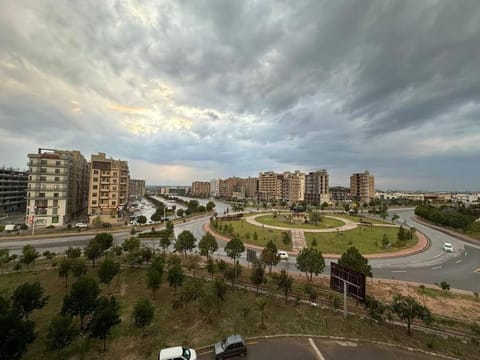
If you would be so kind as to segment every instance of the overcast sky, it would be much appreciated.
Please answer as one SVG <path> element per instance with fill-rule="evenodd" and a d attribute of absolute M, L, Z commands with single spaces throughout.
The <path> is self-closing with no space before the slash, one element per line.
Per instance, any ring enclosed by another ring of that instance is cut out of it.
<path fill-rule="evenodd" d="M 80 150 L 89 160 L 91 153 L 104 152 L 109 156 L 128 160 L 132 178 L 145 178 L 148 184 L 188 184 L 195 180 L 209 180 L 214 177 L 257 176 L 259 171 L 329 170 L 331 185 L 348 185 L 351 173 L 368 170 L 375 175 L 376 187 L 382 189 L 480 190 L 480 8 L 478 0 L 306 1 L 199 1 L 120 1 L 0 0 L 0 165 L 26 168 L 27 154 L 41 147 Z"/>

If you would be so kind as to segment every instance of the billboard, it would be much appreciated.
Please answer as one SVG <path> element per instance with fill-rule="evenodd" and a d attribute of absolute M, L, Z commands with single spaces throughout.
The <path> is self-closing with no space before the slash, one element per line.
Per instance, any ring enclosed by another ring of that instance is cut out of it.
<path fill-rule="evenodd" d="M 348 295 L 362 301 L 365 301 L 366 278 L 364 274 L 355 270 L 349 268 L 345 266 L 331 262 L 330 288 L 342 293 L 344 292 L 344 283 L 348 284 L 347 285 L 347 295 Z"/>
<path fill-rule="evenodd" d="M 257 259 L 256 252 L 255 250 L 249 249 L 247 247 L 247 261 L 251 263 L 252 263 Z"/>

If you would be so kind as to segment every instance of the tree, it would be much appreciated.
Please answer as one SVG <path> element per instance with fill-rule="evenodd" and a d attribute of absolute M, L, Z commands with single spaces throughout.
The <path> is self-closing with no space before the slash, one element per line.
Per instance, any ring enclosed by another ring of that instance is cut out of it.
<path fill-rule="evenodd" d="M 310 301 L 311 303 L 315 303 L 318 297 L 318 292 L 311 284 L 307 284 L 304 286 L 304 290 L 305 294 Z"/>
<path fill-rule="evenodd" d="M 187 230 L 183 230 L 178 236 L 176 241 L 175 246 L 176 251 L 183 253 L 185 257 L 187 252 L 188 251 L 192 251 L 195 247 L 196 237 L 195 239 L 194 234 Z"/>
<path fill-rule="evenodd" d="M 81 256 L 81 248 L 77 247 L 70 247 L 65 251 L 65 255 L 69 258 L 77 258 Z"/>
<path fill-rule="evenodd" d="M 9 250 L 7 249 L 0 249 L 0 274 L 3 273 L 3 266 L 10 261 Z"/>
<path fill-rule="evenodd" d="M 172 266 L 171 266 L 168 271 L 168 279 L 170 287 L 173 287 L 176 295 L 177 288 L 183 285 L 184 277 L 185 277 L 181 266 L 180 264 L 176 264 Z"/>
<path fill-rule="evenodd" d="M 213 201 L 209 201 L 206 205 L 206 210 L 209 212 L 213 210 L 216 206 L 214 202 Z"/>
<path fill-rule="evenodd" d="M 271 273 L 273 265 L 277 265 L 280 260 L 277 254 L 278 251 L 276 245 L 270 240 L 262 251 L 260 257 L 261 261 L 266 264 L 269 268 L 269 273 Z"/>
<path fill-rule="evenodd" d="M 62 314 L 69 314 L 73 316 L 80 316 L 80 330 L 84 329 L 84 317 L 94 311 L 97 298 L 100 292 L 97 282 L 92 277 L 82 276 L 72 286 L 70 294 L 64 297 L 62 309 Z"/>
<path fill-rule="evenodd" d="M 305 273 L 308 280 L 308 274 L 310 274 L 310 279 L 311 281 L 314 273 L 316 276 L 324 270 L 325 266 L 325 262 L 321 251 L 315 248 L 303 248 L 296 258 L 297 265 L 296 265 L 299 270 Z"/>
<path fill-rule="evenodd" d="M 104 251 L 101 244 L 100 244 L 95 238 L 90 240 L 88 245 L 87 246 L 84 250 L 85 255 L 88 259 L 92 261 L 92 266 L 95 267 L 95 265 L 96 259 L 102 256 Z"/>
<path fill-rule="evenodd" d="M 84 259 L 82 258 L 76 258 L 70 260 L 71 264 L 71 269 L 73 276 L 78 277 L 87 273 L 88 269 L 87 270 L 87 265 Z"/>
<path fill-rule="evenodd" d="M 68 276 L 71 270 L 72 266 L 72 262 L 70 258 L 63 258 L 62 260 L 61 258 L 58 268 L 58 273 L 59 277 L 64 279 L 65 283 L 64 287 L 67 288 L 68 286 Z"/>
<path fill-rule="evenodd" d="M 18 310 L 20 314 L 28 320 L 29 315 L 33 310 L 37 309 L 41 309 L 46 303 L 48 299 L 48 296 L 43 297 L 43 289 L 39 282 L 30 283 L 26 282 L 15 289 L 13 293 L 11 298 L 12 304 L 12 309 Z"/>
<path fill-rule="evenodd" d="M 293 280 L 287 273 L 284 269 L 282 269 L 278 280 L 278 287 L 284 292 L 285 298 L 285 303 L 289 302 L 288 301 L 288 293 L 292 290 Z"/>
<path fill-rule="evenodd" d="M 162 231 L 160 235 L 160 246 L 162 247 L 163 251 L 164 254 L 170 245 L 171 243 L 170 234 L 166 231 Z"/>
<path fill-rule="evenodd" d="M 155 301 L 155 297 L 156 291 L 160 286 L 162 278 L 162 272 L 155 268 L 150 268 L 147 272 L 147 288 L 151 289 L 152 291 L 152 297 Z"/>
<path fill-rule="evenodd" d="M 104 232 L 102 233 L 96 234 L 94 238 L 99 245 L 103 252 L 109 249 L 113 244 L 113 238 L 112 234 Z"/>
<path fill-rule="evenodd" d="M 171 221 L 167 221 L 166 226 L 166 230 L 169 236 L 173 236 L 174 234 L 174 223 Z"/>
<path fill-rule="evenodd" d="M 385 304 L 379 300 L 374 298 L 375 297 L 367 296 L 366 299 L 365 303 L 365 307 L 371 319 L 376 321 L 380 323 L 383 322 L 383 318 L 386 308 Z"/>
<path fill-rule="evenodd" d="M 264 323 L 264 317 L 266 317 L 265 313 L 265 309 L 268 303 L 267 302 L 264 298 L 260 297 L 255 299 L 255 306 L 258 311 L 260 312 L 261 316 L 261 328 L 263 329 L 265 328 Z"/>
<path fill-rule="evenodd" d="M 27 348 L 27 345 L 33 342 L 35 338 L 34 327 L 34 323 L 29 320 L 24 320 L 15 309 L 11 309 L 8 303 L 4 298 L 0 296 L 0 359 L 6 359 L 17 360 L 21 359 Z"/>
<path fill-rule="evenodd" d="M 40 255 L 39 253 L 32 245 L 28 244 L 23 247 L 22 251 L 22 255 L 21 262 L 26 264 L 27 266 L 27 270 L 29 269 L 29 265 L 35 261 Z"/>
<path fill-rule="evenodd" d="M 393 300 L 391 307 L 393 312 L 402 320 L 407 321 L 407 331 L 410 336 L 411 334 L 411 324 L 414 318 L 418 318 L 424 320 L 429 319 L 431 316 L 430 312 L 427 307 L 423 306 L 415 300 L 417 299 L 410 296 L 404 296 L 399 294 L 395 294 Z"/>
<path fill-rule="evenodd" d="M 145 224 L 147 222 L 147 218 L 143 215 L 140 215 L 136 217 L 136 220 L 138 224 Z"/>
<path fill-rule="evenodd" d="M 436 285 L 440 287 L 444 292 L 448 292 L 450 289 L 450 284 L 445 281 L 441 281 L 440 283 L 436 283 Z"/>
<path fill-rule="evenodd" d="M 187 204 L 187 210 L 188 210 L 192 213 L 194 213 L 198 211 L 199 203 L 197 200 L 190 200 Z"/>
<path fill-rule="evenodd" d="M 142 335 L 144 335 L 144 331 L 145 327 L 149 325 L 152 321 L 154 316 L 154 308 L 148 299 L 140 299 L 136 304 L 132 313 L 132 321 L 134 326 L 142 329 Z"/>
<path fill-rule="evenodd" d="M 390 243 L 389 239 L 388 238 L 387 234 L 384 234 L 382 240 L 382 247 L 385 248 L 389 247 Z"/>
<path fill-rule="evenodd" d="M 265 266 L 261 261 L 255 260 L 253 263 L 253 265 L 250 276 L 250 281 L 251 279 L 252 284 L 256 286 L 256 293 L 258 296 L 259 287 L 265 280 Z"/>
<path fill-rule="evenodd" d="M 214 260 L 212 258 L 208 258 L 207 260 L 206 269 L 209 274 L 211 274 L 212 278 L 213 279 L 216 268 Z"/>
<path fill-rule="evenodd" d="M 218 307 L 220 303 L 220 301 L 225 301 L 225 297 L 227 290 L 227 286 L 223 280 L 224 279 L 215 279 L 212 285 L 213 292 L 214 292 L 217 305 Z"/>
<path fill-rule="evenodd" d="M 113 296 L 108 299 L 105 297 L 101 297 L 97 300 L 89 328 L 91 337 L 99 338 L 103 340 L 103 350 L 106 351 L 106 338 L 109 334 L 113 326 L 121 322 L 119 315 L 119 306 L 115 298 Z"/>
<path fill-rule="evenodd" d="M 209 232 L 207 232 L 201 239 L 198 245 L 198 246 L 200 250 L 200 254 L 203 256 L 207 256 L 207 260 L 209 258 L 209 254 L 214 252 L 218 250 L 218 245 L 216 240 L 214 236 Z"/>
<path fill-rule="evenodd" d="M 129 252 L 140 248 L 140 239 L 135 237 L 131 237 L 123 241 L 122 246 L 123 250 Z"/>
<path fill-rule="evenodd" d="M 243 243 L 238 236 L 234 236 L 226 245 L 224 250 L 228 257 L 232 258 L 234 261 L 239 258 L 241 254 L 245 251 L 245 248 Z"/>
<path fill-rule="evenodd" d="M 398 219 L 400 218 L 398 214 L 394 214 L 393 216 L 392 214 L 392 223 L 393 223 Z"/>
<path fill-rule="evenodd" d="M 320 213 L 318 211 L 312 210 L 309 214 L 309 221 L 315 225 L 319 225 L 317 224 L 322 221 L 322 217 Z"/>
<path fill-rule="evenodd" d="M 357 248 L 352 246 L 352 247 L 348 248 L 346 252 L 342 254 L 341 258 L 338 260 L 338 264 L 345 266 L 362 273 L 366 275 L 372 277 L 371 267 L 368 263 L 368 259 L 367 259 L 360 254 Z"/>
<path fill-rule="evenodd" d="M 72 323 L 72 317 L 68 316 L 56 315 L 51 321 L 48 327 L 46 338 L 46 342 L 48 350 L 56 350 L 60 351 L 72 342 L 74 338 L 78 335 L 78 331 Z"/>
<path fill-rule="evenodd" d="M 108 287 L 110 287 L 110 283 L 113 278 L 116 275 L 120 272 L 120 263 L 119 263 L 107 258 L 102 262 L 98 271 L 98 276 L 100 280 L 100 282 L 107 284 Z"/>
<path fill-rule="evenodd" d="M 402 225 L 399 228 L 397 235 L 397 240 L 398 238 L 399 243 L 404 243 L 408 238 L 408 237 L 405 230 Z"/>
<path fill-rule="evenodd" d="M 184 215 L 184 210 L 182 209 L 178 209 L 176 213 L 178 217 L 183 217 Z"/>

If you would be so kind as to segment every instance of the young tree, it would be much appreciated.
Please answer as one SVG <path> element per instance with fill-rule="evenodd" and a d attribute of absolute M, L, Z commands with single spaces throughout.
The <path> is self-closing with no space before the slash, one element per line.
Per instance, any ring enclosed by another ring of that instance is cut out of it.
<path fill-rule="evenodd" d="M 184 216 L 184 211 L 183 209 L 179 209 L 176 211 L 176 215 L 181 218 L 182 217 Z"/>
<path fill-rule="evenodd" d="M 310 301 L 311 303 L 315 303 L 318 297 L 318 292 L 312 285 L 308 284 L 307 283 L 304 287 L 304 290 L 305 294 Z"/>
<path fill-rule="evenodd" d="M 186 258 L 187 251 L 192 251 L 195 247 L 196 237 L 195 239 L 194 234 L 187 230 L 183 230 L 178 236 L 176 241 L 175 246 L 176 251 L 183 253 Z"/>
<path fill-rule="evenodd" d="M 162 247 L 164 255 L 166 252 L 171 243 L 171 235 L 166 231 L 162 231 L 160 235 L 160 246 Z"/>
<path fill-rule="evenodd" d="M 105 297 L 101 297 L 97 300 L 89 328 L 91 337 L 98 338 L 103 340 L 103 350 L 106 351 L 106 338 L 109 334 L 113 326 L 121 322 L 119 314 L 119 306 L 115 298 L 113 296 L 108 299 Z"/>
<path fill-rule="evenodd" d="M 97 298 L 100 292 L 97 282 L 92 277 L 82 276 L 72 286 L 70 294 L 64 297 L 62 309 L 62 314 L 69 314 L 73 316 L 80 316 L 80 330 L 84 329 L 84 317 L 94 311 Z"/>
<path fill-rule="evenodd" d="M 100 282 L 107 284 L 108 287 L 110 287 L 110 283 L 114 276 L 115 277 L 120 271 L 120 263 L 119 263 L 107 258 L 101 264 L 98 270 L 98 276 L 100 280 Z"/>
<path fill-rule="evenodd" d="M 318 211 L 314 210 L 311 210 L 309 214 L 309 221 L 315 225 L 315 226 L 319 224 L 318 223 L 322 221 L 322 217 L 320 213 Z"/>
<path fill-rule="evenodd" d="M 147 218 L 143 215 L 140 215 L 136 217 L 136 219 L 137 223 L 141 224 L 145 224 L 147 222 Z"/>
<path fill-rule="evenodd" d="M 148 299 L 140 299 L 136 304 L 132 313 L 132 321 L 134 326 L 142 329 L 142 335 L 144 335 L 144 331 L 145 327 L 149 325 L 152 321 L 154 316 L 154 308 Z"/>
<path fill-rule="evenodd" d="M 147 288 L 151 289 L 152 291 L 152 297 L 155 301 L 155 297 L 156 291 L 160 286 L 162 279 L 162 272 L 161 272 L 155 268 L 150 268 L 147 272 Z"/>
<path fill-rule="evenodd" d="M 90 240 L 88 245 L 87 246 L 84 250 L 85 255 L 88 259 L 92 261 L 92 266 L 95 267 L 95 265 L 96 259 L 102 256 L 104 251 L 101 244 L 100 244 L 95 238 Z"/>
<path fill-rule="evenodd" d="M 308 274 L 310 274 L 310 279 L 311 281 L 314 273 L 316 276 L 324 270 L 325 266 L 325 262 L 321 251 L 315 248 L 303 248 L 301 252 L 298 255 L 296 259 L 297 265 L 296 265 L 299 270 L 305 273 L 308 280 Z"/>
<path fill-rule="evenodd" d="M 112 234 L 104 232 L 101 233 L 97 234 L 96 234 L 94 238 L 96 242 L 100 245 L 100 247 L 102 250 L 104 252 L 110 248 L 113 244 L 113 238 Z"/>
<path fill-rule="evenodd" d="M 71 264 L 71 269 L 73 276 L 78 277 L 87 273 L 88 270 L 86 262 L 83 258 L 75 258 L 70 260 Z"/>
<path fill-rule="evenodd" d="M 243 243 L 238 236 L 234 236 L 226 245 L 224 249 L 228 257 L 232 258 L 235 262 L 245 250 L 244 244 Z"/>
<path fill-rule="evenodd" d="M 284 292 L 285 298 L 285 303 L 289 302 L 288 301 L 288 294 L 291 290 L 293 285 L 293 279 L 289 276 L 288 275 L 284 269 L 282 269 L 278 280 L 278 287 Z"/>
<path fill-rule="evenodd" d="M 209 274 L 211 274 L 213 281 L 215 270 L 216 272 L 216 268 L 214 260 L 212 258 L 208 258 L 206 266 L 206 269 Z"/>
<path fill-rule="evenodd" d="M 225 297 L 227 290 L 227 286 L 223 280 L 221 279 L 215 279 L 212 285 L 212 288 L 215 296 L 217 307 L 219 307 L 220 301 L 225 301 Z"/>
<path fill-rule="evenodd" d="M 27 270 L 29 269 L 29 265 L 35 261 L 40 255 L 39 253 L 32 245 L 28 244 L 23 247 L 22 251 L 22 255 L 21 262 L 26 264 L 27 268 Z"/>
<path fill-rule="evenodd" d="M 273 265 L 277 265 L 280 260 L 278 256 L 277 255 L 277 250 L 278 252 L 276 245 L 270 240 L 262 251 L 260 257 L 261 261 L 266 264 L 269 268 L 269 273 L 271 273 Z"/>
<path fill-rule="evenodd" d="M 182 268 L 180 264 L 176 264 L 172 266 L 171 266 L 168 271 L 168 279 L 170 287 L 173 287 L 176 295 L 177 288 L 181 286 L 182 286 L 185 277 Z"/>
<path fill-rule="evenodd" d="M 213 201 L 209 201 L 206 205 L 206 210 L 210 212 L 211 211 L 215 208 L 216 205 L 215 204 Z"/>
<path fill-rule="evenodd" d="M 265 280 L 265 267 L 263 263 L 261 261 L 255 260 L 253 264 L 250 276 L 250 281 L 251 279 L 252 284 L 256 286 L 256 293 L 258 296 L 259 287 Z"/>
<path fill-rule="evenodd" d="M 216 240 L 214 236 L 209 232 L 207 232 L 201 239 L 198 245 L 198 246 L 200 250 L 200 254 L 203 256 L 207 256 L 207 260 L 209 257 L 210 253 L 214 254 L 213 253 L 218 250 L 218 245 Z"/>
<path fill-rule="evenodd" d="M 41 309 L 46 303 L 48 299 L 48 296 L 44 297 L 43 294 L 43 289 L 39 282 L 30 283 L 26 282 L 15 289 L 11 298 L 12 304 L 12 309 L 16 309 L 23 316 L 28 320 L 29 315 L 33 310 L 37 309 Z"/>
<path fill-rule="evenodd" d="M 341 258 L 338 260 L 338 264 L 348 267 L 352 269 L 360 272 L 368 276 L 372 277 L 371 267 L 368 263 L 368 259 L 367 259 L 360 254 L 357 248 L 352 246 L 353 247 L 348 248 L 346 252 L 342 254 Z"/>
<path fill-rule="evenodd" d="M 64 279 L 65 283 L 64 287 L 67 288 L 68 286 L 68 277 L 72 267 L 72 262 L 70 258 L 63 258 L 62 260 L 61 258 L 58 268 L 58 273 L 59 277 Z"/>
<path fill-rule="evenodd" d="M 140 239 L 135 237 L 131 237 L 123 241 L 122 246 L 123 250 L 127 252 L 131 252 L 140 248 Z"/>
<path fill-rule="evenodd" d="M 391 306 L 394 313 L 402 320 L 407 321 L 407 331 L 410 336 L 411 334 L 411 324 L 414 318 L 425 319 L 429 319 L 431 316 L 430 312 L 427 307 L 422 306 L 421 304 L 416 301 L 416 299 L 410 296 L 404 296 L 399 294 L 395 294 Z"/>
<path fill-rule="evenodd" d="M 379 300 L 374 298 L 374 297 L 367 296 L 366 299 L 365 303 L 365 307 L 371 319 L 376 321 L 380 323 L 383 322 L 383 318 L 386 308 L 385 304 Z"/>
<path fill-rule="evenodd" d="M 4 272 L 3 271 L 4 264 L 6 264 L 10 261 L 9 250 L 7 249 L 0 249 L 0 274 Z"/>
<path fill-rule="evenodd" d="M 268 303 L 267 302 L 264 298 L 260 297 L 255 299 L 255 306 L 258 311 L 260 312 L 261 316 L 261 328 L 263 329 L 265 328 L 264 323 L 264 318 L 266 317 L 265 310 L 266 307 Z"/>
<path fill-rule="evenodd" d="M 56 315 L 51 321 L 48 327 L 46 338 L 46 345 L 49 350 L 58 350 L 59 352 L 64 348 L 69 345 L 78 334 L 78 330 L 74 326 L 72 323 L 72 317 L 68 316 Z"/>
<path fill-rule="evenodd" d="M 403 225 L 400 225 L 397 235 L 397 238 L 400 243 L 402 243 L 406 241 L 408 237 L 407 236 L 405 229 L 404 230 Z"/>
<path fill-rule="evenodd" d="M 77 258 L 81 256 L 81 248 L 77 247 L 70 247 L 65 251 L 65 255 L 69 258 Z"/>
<path fill-rule="evenodd" d="M 171 220 L 167 221 L 166 226 L 166 230 L 169 236 L 173 236 L 174 234 L 174 224 Z"/>

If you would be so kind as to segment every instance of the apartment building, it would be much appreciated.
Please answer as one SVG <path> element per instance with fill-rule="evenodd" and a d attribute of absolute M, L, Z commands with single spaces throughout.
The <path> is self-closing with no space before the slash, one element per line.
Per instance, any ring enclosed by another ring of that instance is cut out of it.
<path fill-rule="evenodd" d="M 30 225 L 41 226 L 62 226 L 82 216 L 87 207 L 89 171 L 88 163 L 79 151 L 60 150 L 39 148 L 37 153 L 28 154 L 29 175 L 27 189 L 26 217 Z"/>
<path fill-rule="evenodd" d="M 282 175 L 282 200 L 287 202 L 290 205 L 304 200 L 305 190 L 305 174 L 297 170 L 293 173 L 289 172 L 284 172 Z"/>
<path fill-rule="evenodd" d="M 272 171 L 266 172 L 260 172 L 258 178 L 258 201 L 274 202 L 281 201 L 283 193 L 282 189 L 283 181 L 283 175 L 276 173 Z"/>
<path fill-rule="evenodd" d="M 374 176 L 367 171 L 363 173 L 354 173 L 350 178 L 350 195 L 352 199 L 358 201 L 362 204 L 365 203 L 369 203 L 373 199 L 375 195 L 374 184 Z"/>
<path fill-rule="evenodd" d="M 192 183 L 191 192 L 192 196 L 203 197 L 209 197 L 210 193 L 210 182 L 207 182 L 195 181 Z"/>
<path fill-rule="evenodd" d="M 145 184 L 145 180 L 135 179 L 130 179 L 129 184 L 129 197 L 141 197 L 145 195 L 146 191 Z"/>
<path fill-rule="evenodd" d="M 243 178 L 244 185 L 245 197 L 248 199 L 257 199 L 258 187 L 258 178 L 254 177 L 249 177 L 244 179 Z"/>
<path fill-rule="evenodd" d="M 329 180 L 329 175 L 327 170 L 323 169 L 313 172 L 309 172 L 305 177 L 305 200 L 307 204 L 320 205 L 325 202 L 330 203 Z"/>
<path fill-rule="evenodd" d="M 220 195 L 220 179 L 212 179 L 210 182 L 210 196 L 215 197 L 219 197 Z"/>
<path fill-rule="evenodd" d="M 2 167 L 0 170 L 0 214 L 20 211 L 25 213 L 28 179 L 28 171 L 22 171 L 11 168 Z"/>
<path fill-rule="evenodd" d="M 338 204 L 350 201 L 350 188 L 341 186 L 330 187 L 330 193 L 331 201 Z"/>
<path fill-rule="evenodd" d="M 115 223 L 123 220 L 123 208 L 127 205 L 129 192 L 129 173 L 128 162 L 111 158 L 107 158 L 105 152 L 91 155 L 88 209 L 88 213 L 90 216 L 90 223 L 98 216 L 102 222 Z"/>

